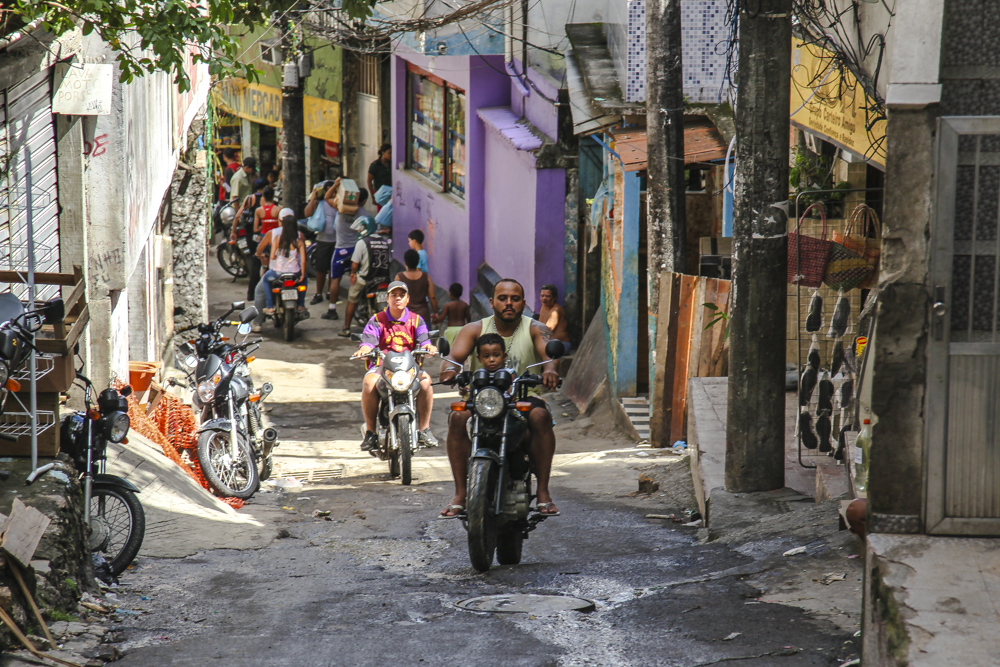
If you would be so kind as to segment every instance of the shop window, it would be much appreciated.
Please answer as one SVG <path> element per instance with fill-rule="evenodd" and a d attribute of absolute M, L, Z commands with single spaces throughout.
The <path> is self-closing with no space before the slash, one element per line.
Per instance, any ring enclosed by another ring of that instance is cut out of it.
<path fill-rule="evenodd" d="M 408 73 L 408 107 L 410 122 L 407 129 L 407 166 L 438 185 L 444 190 L 464 199 L 466 182 L 465 92 L 455 88 L 436 78 L 417 71 L 412 66 Z"/>

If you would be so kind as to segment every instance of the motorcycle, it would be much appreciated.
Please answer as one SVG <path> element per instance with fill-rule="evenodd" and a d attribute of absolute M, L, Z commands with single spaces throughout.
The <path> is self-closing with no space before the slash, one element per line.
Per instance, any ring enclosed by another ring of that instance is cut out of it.
<path fill-rule="evenodd" d="M 373 284 L 373 285 L 366 294 L 364 299 L 357 303 L 354 317 L 354 321 L 361 326 L 365 326 L 372 315 L 383 310 L 387 307 L 388 297 L 388 280 L 381 280 Z"/>
<path fill-rule="evenodd" d="M 87 546 L 92 553 L 99 554 L 106 560 L 114 577 L 120 575 L 135 559 L 144 537 L 145 519 L 143 508 L 136 495 L 140 491 L 127 480 L 105 472 L 108 442 L 128 444 L 127 436 L 130 426 L 127 397 L 133 392 L 128 385 L 119 391 L 109 387 L 97 395 L 96 408 L 92 400 L 94 389 L 90 380 L 78 370 L 75 377 L 83 383 L 85 410 L 68 415 L 62 422 L 60 434 L 60 450 L 70 456 L 76 469 L 80 473 L 84 494 L 84 525 L 88 527 Z"/>
<path fill-rule="evenodd" d="M 63 300 L 59 298 L 52 299 L 38 309 L 27 311 L 19 298 L 11 292 L 0 293 L 0 413 L 6 401 L 8 391 L 17 391 L 21 388 L 19 382 L 13 378 L 23 367 L 34 347 L 34 334 L 45 324 L 53 324 L 62 320 L 65 314 Z"/>
<path fill-rule="evenodd" d="M 277 445 L 277 430 L 264 427 L 260 404 L 273 390 L 271 383 L 264 383 L 258 391 L 254 387 L 248 364 L 253 359 L 250 355 L 259 345 L 260 339 L 231 346 L 220 334 L 222 327 L 228 324 L 239 326 L 238 332 L 246 336 L 250 331 L 250 322 L 259 314 L 255 307 L 244 308 L 245 302 L 233 302 L 231 309 L 213 323 L 195 325 L 199 332 L 198 338 L 179 347 L 186 368 L 194 406 L 200 414 L 199 438 L 196 452 L 203 474 L 215 493 L 222 497 L 250 498 L 257 490 L 260 481 L 268 479 L 273 471 L 273 450 Z M 241 308 L 240 321 L 230 323 L 226 318 Z"/>
<path fill-rule="evenodd" d="M 466 512 L 461 518 L 467 531 L 470 560 L 476 570 L 482 572 L 490 568 L 495 556 L 499 564 L 517 564 L 521 561 L 523 541 L 547 516 L 532 509 L 532 482 L 533 472 L 526 440 L 527 416 L 534 405 L 526 400 L 528 389 L 542 385 L 542 377 L 527 372 L 530 368 L 543 365 L 546 361 L 528 366 L 518 378 L 509 369 L 500 369 L 491 373 L 482 368 L 474 372 L 462 371 L 451 381 L 468 390 L 467 399 L 450 404 L 452 411 L 471 411 L 470 429 L 471 445 L 468 472 Z M 561 341 L 550 341 L 544 350 L 551 361 L 563 356 L 564 349 Z M 447 339 L 441 338 L 437 344 L 443 358 L 450 352 Z M 461 364 L 445 359 L 461 369 Z"/>
<path fill-rule="evenodd" d="M 412 480 L 411 460 L 418 444 L 418 430 L 417 395 L 420 390 L 420 366 L 423 357 L 431 353 L 422 349 L 400 352 L 380 350 L 376 348 L 360 358 L 379 364 L 379 379 L 376 385 L 379 401 L 376 429 L 378 448 L 370 453 L 388 463 L 391 478 L 400 478 L 403 485 L 410 485 Z M 358 342 L 361 338 L 356 334 L 351 337 Z"/>
<path fill-rule="evenodd" d="M 228 236 L 216 246 L 217 259 L 224 270 L 235 278 L 245 277 L 249 275 L 250 257 L 247 230 L 242 227 L 238 227 L 236 241 L 231 240 Z"/>
<path fill-rule="evenodd" d="M 295 337 L 295 326 L 298 321 L 308 319 L 310 315 L 308 310 L 299 311 L 297 306 L 298 302 L 298 293 L 307 291 L 307 286 L 298 284 L 294 273 L 283 273 L 272 283 L 271 291 L 280 298 L 275 298 L 275 308 L 272 316 L 276 327 L 283 328 L 284 340 L 291 342 Z"/>

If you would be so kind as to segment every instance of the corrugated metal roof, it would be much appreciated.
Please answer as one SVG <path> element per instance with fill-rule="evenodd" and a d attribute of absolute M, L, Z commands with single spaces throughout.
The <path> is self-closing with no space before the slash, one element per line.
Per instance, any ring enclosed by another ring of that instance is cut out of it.
<path fill-rule="evenodd" d="M 685 152 L 685 164 L 703 163 L 725 158 L 727 147 L 719 132 L 709 121 L 699 118 L 691 121 L 685 120 L 684 140 Z M 623 127 L 612 132 L 615 150 L 621 156 L 624 171 L 629 172 L 647 170 L 647 134 L 645 130 L 631 130 Z"/>

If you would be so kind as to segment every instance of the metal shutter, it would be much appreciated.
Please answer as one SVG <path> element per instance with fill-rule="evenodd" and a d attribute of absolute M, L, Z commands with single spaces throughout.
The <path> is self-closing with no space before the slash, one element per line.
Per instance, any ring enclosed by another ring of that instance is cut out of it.
<path fill-rule="evenodd" d="M 32 213 L 35 267 L 38 272 L 59 271 L 59 240 L 57 170 L 55 122 L 51 109 L 51 69 L 46 69 L 0 93 L 0 224 L 0 269 L 26 271 L 28 267 L 27 236 L 28 210 Z M 58 287 L 46 287 L 38 290 L 35 298 L 44 299 L 58 296 Z"/>

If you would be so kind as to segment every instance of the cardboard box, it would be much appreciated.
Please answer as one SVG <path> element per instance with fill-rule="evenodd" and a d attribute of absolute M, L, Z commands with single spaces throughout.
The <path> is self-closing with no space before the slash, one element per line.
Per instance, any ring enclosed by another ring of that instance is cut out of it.
<path fill-rule="evenodd" d="M 347 214 L 352 214 L 357 212 L 359 205 L 360 191 L 356 183 L 353 179 L 342 179 L 335 199 L 335 204 L 338 211 Z"/>

